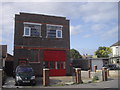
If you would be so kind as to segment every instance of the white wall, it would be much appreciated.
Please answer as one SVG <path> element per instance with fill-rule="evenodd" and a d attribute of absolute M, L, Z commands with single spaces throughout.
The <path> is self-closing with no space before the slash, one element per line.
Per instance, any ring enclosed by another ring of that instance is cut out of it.
<path fill-rule="evenodd" d="M 96 60 L 98 59 L 94 60 L 91 61 L 92 71 L 94 71 L 94 65 L 97 65 L 97 69 L 100 70 L 101 70 L 101 69 L 103 65 L 103 60 L 102 59 Z"/>
<path fill-rule="evenodd" d="M 111 47 L 112 51 L 112 57 L 115 57 L 120 56 L 120 46 L 113 46 Z"/>

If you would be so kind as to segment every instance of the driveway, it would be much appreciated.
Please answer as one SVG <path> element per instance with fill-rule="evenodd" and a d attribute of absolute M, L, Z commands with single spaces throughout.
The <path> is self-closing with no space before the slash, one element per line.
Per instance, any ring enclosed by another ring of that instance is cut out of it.
<path fill-rule="evenodd" d="M 15 86 L 15 79 L 12 77 L 7 77 L 7 78 L 4 85 L 3 84 L 3 88 L 22 88 L 31 87 L 35 87 L 40 86 L 38 87 L 42 86 L 42 78 L 38 77 L 36 79 L 36 85 L 34 86 Z"/>
<path fill-rule="evenodd" d="M 42 84 L 42 78 L 37 78 L 37 84 L 34 86 L 15 86 L 15 82 L 13 78 L 11 77 L 9 77 L 6 82 L 4 86 L 3 84 L 3 90 L 9 90 L 7 89 L 12 90 L 16 90 L 21 89 L 22 90 L 27 89 L 31 90 L 30 89 L 32 90 L 34 87 L 35 89 L 42 88 L 104 88 L 100 90 L 111 88 L 118 88 L 118 81 L 120 81 L 120 79 L 114 78 L 115 79 L 110 79 L 107 81 L 100 82 L 94 83 L 80 84 L 66 85 L 55 84 L 55 82 L 60 82 L 64 80 L 67 81 L 71 81 L 69 80 L 73 78 L 69 77 L 66 78 L 69 78 L 65 80 L 66 77 L 61 77 L 63 78 L 58 77 L 60 78 L 56 77 L 50 77 L 51 82 L 50 86 L 44 87 Z"/>
<path fill-rule="evenodd" d="M 75 82 L 75 76 L 64 76 L 60 77 L 62 76 L 59 76 L 55 77 L 50 77 L 50 86 L 58 86 L 65 85 L 68 84 L 66 85 L 71 84 Z M 12 77 L 7 77 L 7 80 L 6 80 L 4 85 L 2 86 L 5 88 L 12 88 L 21 87 L 19 88 L 26 87 L 31 87 L 29 86 L 15 86 L 15 79 Z M 37 77 L 36 80 L 36 85 L 34 86 L 30 86 L 33 87 L 43 87 L 42 83 L 43 81 L 42 82 L 42 77 Z M 86 82 L 89 80 L 92 80 L 89 78 L 82 78 L 83 81 Z"/>

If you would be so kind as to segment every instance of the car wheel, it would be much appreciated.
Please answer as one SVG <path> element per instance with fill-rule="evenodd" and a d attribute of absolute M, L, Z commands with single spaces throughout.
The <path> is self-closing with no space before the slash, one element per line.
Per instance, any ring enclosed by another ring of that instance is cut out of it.
<path fill-rule="evenodd" d="M 15 83 L 16 86 L 20 86 L 20 83 L 18 82 Z"/>
<path fill-rule="evenodd" d="M 18 86 L 17 82 L 16 84 L 15 82 L 15 86 Z"/>
<path fill-rule="evenodd" d="M 31 85 L 34 86 L 35 86 L 35 82 L 34 84 Z"/>
<path fill-rule="evenodd" d="M 33 82 L 32 81 L 31 86 L 35 86 L 36 84 L 37 83 Z"/>

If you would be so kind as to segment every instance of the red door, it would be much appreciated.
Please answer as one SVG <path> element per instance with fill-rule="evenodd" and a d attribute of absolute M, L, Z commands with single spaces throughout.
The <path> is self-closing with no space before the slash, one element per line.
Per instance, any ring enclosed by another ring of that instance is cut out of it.
<path fill-rule="evenodd" d="M 48 75 L 53 76 L 65 76 L 66 74 L 66 68 L 65 63 L 66 65 L 65 61 L 66 63 L 66 52 L 64 51 L 59 51 L 53 50 L 55 51 L 50 51 L 46 50 L 45 52 L 44 50 L 44 59 L 45 67 L 49 68 L 50 70 L 50 74 Z"/>

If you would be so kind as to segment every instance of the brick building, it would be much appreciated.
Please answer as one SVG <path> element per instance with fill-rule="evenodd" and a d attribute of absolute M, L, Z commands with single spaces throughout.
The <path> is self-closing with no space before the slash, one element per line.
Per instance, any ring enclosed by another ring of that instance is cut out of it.
<path fill-rule="evenodd" d="M 70 70 L 69 65 L 70 62 L 69 57 L 70 43 L 69 20 L 68 20 L 64 17 L 53 16 L 37 14 L 24 13 L 20 13 L 15 15 L 15 24 L 14 43 L 14 59 L 15 57 L 14 64 L 14 68 L 15 70 L 16 66 L 22 63 L 28 63 L 32 66 L 34 70 L 36 75 L 41 75 L 42 77 L 42 72 L 43 68 L 49 68 L 50 70 L 50 76 L 64 76 L 70 74 Z"/>

